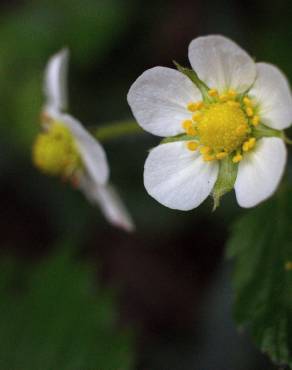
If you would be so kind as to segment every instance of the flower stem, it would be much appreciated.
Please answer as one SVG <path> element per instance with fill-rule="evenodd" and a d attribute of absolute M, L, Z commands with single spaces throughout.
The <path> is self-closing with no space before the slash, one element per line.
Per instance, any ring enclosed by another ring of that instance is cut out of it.
<path fill-rule="evenodd" d="M 140 126 L 138 125 L 136 121 L 128 120 L 124 120 L 126 121 L 120 121 L 114 122 L 104 125 L 101 126 L 92 130 L 93 135 L 99 140 L 103 142 L 118 138 L 125 136 L 127 136 L 141 134 L 144 132 Z"/>

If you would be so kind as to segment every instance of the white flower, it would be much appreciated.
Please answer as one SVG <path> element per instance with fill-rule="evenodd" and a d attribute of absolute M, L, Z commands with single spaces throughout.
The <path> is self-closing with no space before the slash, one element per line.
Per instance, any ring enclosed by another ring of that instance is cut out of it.
<path fill-rule="evenodd" d="M 232 41 L 222 36 L 207 36 L 194 39 L 189 46 L 189 58 L 193 71 L 186 73 L 164 67 L 156 67 L 146 71 L 134 82 L 128 94 L 128 102 L 137 121 L 147 132 L 164 137 L 173 137 L 151 150 L 145 164 L 144 181 L 146 189 L 151 196 L 164 205 L 173 209 L 188 210 L 195 208 L 206 199 L 213 190 L 221 170 L 221 164 L 228 159 L 237 172 L 234 184 L 238 204 L 243 207 L 252 207 L 271 196 L 277 188 L 283 173 L 286 161 L 286 149 L 280 131 L 290 126 L 292 119 L 292 102 L 291 93 L 286 79 L 282 72 L 274 66 L 264 63 L 255 63 L 247 53 Z"/>
<path fill-rule="evenodd" d="M 132 220 L 113 186 L 108 183 L 109 177 L 109 167 L 104 149 L 97 140 L 86 131 L 80 122 L 65 112 L 68 106 L 67 89 L 67 76 L 68 54 L 68 50 L 64 50 L 54 55 L 49 61 L 45 72 L 44 91 L 46 101 L 43 109 L 42 116 L 43 131 L 38 135 L 33 148 L 33 156 L 34 162 L 40 170 L 50 175 L 57 175 L 69 181 L 76 187 L 83 191 L 87 198 L 93 203 L 98 203 L 103 213 L 109 222 L 128 231 L 132 231 L 134 227 Z"/>

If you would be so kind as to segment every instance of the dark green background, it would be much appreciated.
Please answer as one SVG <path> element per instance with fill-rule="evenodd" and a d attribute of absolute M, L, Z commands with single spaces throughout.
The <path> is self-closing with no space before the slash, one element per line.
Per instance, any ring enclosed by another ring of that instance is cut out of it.
<path fill-rule="evenodd" d="M 39 115 L 43 100 L 42 83 L 44 67 L 49 57 L 66 45 L 71 52 L 69 76 L 70 112 L 89 127 L 132 117 L 125 96 L 133 81 L 146 69 L 157 65 L 172 66 L 172 59 L 186 66 L 188 42 L 199 35 L 219 33 L 234 39 L 258 61 L 266 61 L 277 65 L 292 79 L 292 33 L 290 1 L 192 1 L 76 0 L 2 1 L 0 5 L 0 156 L 0 234 L 1 256 L 13 255 L 19 263 L 14 275 L 27 274 L 54 253 L 61 253 L 63 241 L 74 240 L 69 246 L 76 257 L 96 269 L 96 276 L 103 288 L 116 291 L 115 307 L 117 319 L 113 329 L 119 334 L 129 327 L 136 334 L 132 344 L 127 347 L 135 363 L 134 368 L 141 370 L 238 370 L 277 369 L 251 345 L 248 335 L 238 334 L 231 317 L 232 292 L 230 285 L 230 265 L 222 260 L 224 247 L 232 221 L 246 212 L 238 207 L 233 193 L 224 197 L 220 210 L 211 213 L 211 200 L 199 208 L 187 213 L 173 211 L 163 207 L 148 196 L 143 186 L 143 165 L 149 149 L 160 140 L 148 134 L 115 140 L 105 145 L 112 171 L 112 181 L 116 183 L 136 222 L 138 231 L 133 235 L 127 235 L 107 225 L 99 211 L 87 204 L 83 196 L 58 180 L 42 176 L 31 164 L 31 146 L 39 128 Z M 62 309 L 65 319 L 71 306 Z M 3 292 L 2 302 L 7 299 Z"/>

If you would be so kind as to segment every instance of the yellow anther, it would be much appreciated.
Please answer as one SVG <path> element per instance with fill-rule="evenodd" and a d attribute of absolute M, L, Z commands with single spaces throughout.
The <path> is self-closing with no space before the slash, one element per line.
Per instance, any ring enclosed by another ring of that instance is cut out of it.
<path fill-rule="evenodd" d="M 246 97 L 243 98 L 243 103 L 247 106 L 252 106 L 252 102 L 250 98 Z"/>
<path fill-rule="evenodd" d="M 187 106 L 187 109 L 192 112 L 195 112 L 197 110 L 196 103 L 191 102 L 191 104 L 190 102 Z"/>
<path fill-rule="evenodd" d="M 247 124 L 243 124 L 239 126 L 236 129 L 236 134 L 239 136 L 241 136 L 246 133 L 248 128 Z"/>
<path fill-rule="evenodd" d="M 210 89 L 208 92 L 209 95 L 213 97 L 217 97 L 218 96 L 218 92 L 217 89 Z"/>
<path fill-rule="evenodd" d="M 194 141 L 191 141 L 187 142 L 187 148 L 191 151 L 196 151 L 199 145 L 199 143 Z"/>
<path fill-rule="evenodd" d="M 228 100 L 230 101 L 227 101 L 227 104 L 230 106 L 236 107 L 240 107 L 240 103 L 232 100 Z"/>
<path fill-rule="evenodd" d="M 202 108 L 203 106 L 203 102 L 201 101 L 197 101 L 199 102 L 192 102 L 187 105 L 187 109 L 192 112 L 194 112 Z"/>
<path fill-rule="evenodd" d="M 225 158 L 225 157 L 229 154 L 225 152 L 221 152 L 216 154 L 216 159 L 220 160 Z"/>
<path fill-rule="evenodd" d="M 252 123 L 255 127 L 256 126 L 258 125 L 260 120 L 259 121 L 259 117 L 260 116 L 256 115 L 252 118 Z"/>
<path fill-rule="evenodd" d="M 237 92 L 235 90 L 231 89 L 229 89 L 227 93 L 227 94 L 230 99 L 234 99 L 237 95 Z"/>
<path fill-rule="evenodd" d="M 292 261 L 288 261 L 284 264 L 286 265 L 284 266 L 286 271 L 292 271 Z"/>
<path fill-rule="evenodd" d="M 182 123 L 182 127 L 186 130 L 188 130 L 191 126 L 192 128 L 193 123 L 192 120 L 184 120 Z"/>
<path fill-rule="evenodd" d="M 196 122 L 200 121 L 203 116 L 204 115 L 200 112 L 199 111 L 195 112 L 192 116 L 192 120 L 194 121 L 198 121 Z"/>
<path fill-rule="evenodd" d="M 210 147 L 204 146 L 200 148 L 200 153 L 204 155 L 205 154 L 206 154 L 210 153 L 211 149 Z"/>
<path fill-rule="evenodd" d="M 242 145 L 242 149 L 244 152 L 248 152 L 250 150 L 250 146 L 248 141 L 244 142 L 244 144 Z"/>
<path fill-rule="evenodd" d="M 232 159 L 233 163 L 239 163 L 243 158 L 243 156 L 242 155 L 238 153 L 238 154 L 235 155 Z"/>
<path fill-rule="evenodd" d="M 253 136 L 252 138 L 251 138 L 245 142 L 244 142 L 242 146 L 242 150 L 245 152 L 247 152 L 255 146 L 256 140 Z"/>
<path fill-rule="evenodd" d="M 197 109 L 201 109 L 204 105 L 204 102 L 203 101 L 199 101 L 197 102 L 196 103 Z"/>
<path fill-rule="evenodd" d="M 211 161 L 216 159 L 214 155 L 206 154 L 203 155 L 203 160 L 206 161 Z"/>
<path fill-rule="evenodd" d="M 223 94 L 219 96 L 219 100 L 223 102 L 227 100 L 229 99 L 227 98 L 229 98 L 227 94 Z"/>
<path fill-rule="evenodd" d="M 252 117 L 254 113 L 253 109 L 251 107 L 247 107 L 245 110 L 248 117 Z"/>
<path fill-rule="evenodd" d="M 256 142 L 256 138 L 253 137 L 249 139 L 249 143 L 251 149 L 252 148 L 255 146 Z"/>
<path fill-rule="evenodd" d="M 198 133 L 195 127 L 191 126 L 192 127 L 189 127 L 186 131 L 187 134 L 191 136 L 196 136 Z"/>

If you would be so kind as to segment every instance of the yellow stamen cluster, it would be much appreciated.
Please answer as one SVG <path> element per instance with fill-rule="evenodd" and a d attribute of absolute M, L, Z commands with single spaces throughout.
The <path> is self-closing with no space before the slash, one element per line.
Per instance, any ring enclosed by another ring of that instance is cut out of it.
<path fill-rule="evenodd" d="M 233 163 L 239 163 L 243 158 L 244 153 L 253 149 L 256 144 L 256 139 L 252 135 L 252 128 L 258 125 L 260 121 L 253 102 L 250 97 L 246 96 L 242 99 L 235 91 L 231 89 L 221 94 L 215 89 L 211 89 L 207 92 L 211 100 L 207 102 L 197 101 L 199 102 L 190 102 L 187 106 L 188 111 L 192 113 L 192 117 L 182 122 L 182 126 L 188 136 L 194 136 L 193 140 L 187 142 L 187 148 L 192 151 L 199 150 L 202 156 L 205 161 L 221 160 L 231 155 Z"/>
<path fill-rule="evenodd" d="M 237 149 L 247 136 L 248 124 L 243 112 L 239 107 L 231 106 L 226 102 L 224 103 L 215 103 L 206 108 L 203 115 L 197 123 L 197 129 L 200 136 L 200 140 L 203 145 L 212 148 L 215 153 L 224 151 L 229 153 Z"/>
<path fill-rule="evenodd" d="M 36 139 L 33 148 L 33 162 L 40 170 L 49 175 L 60 175 L 67 178 L 72 176 L 77 169 L 81 168 L 81 159 L 75 143 L 75 141 L 69 129 L 61 123 L 53 122 L 47 129 L 47 130 L 39 134 Z"/>

